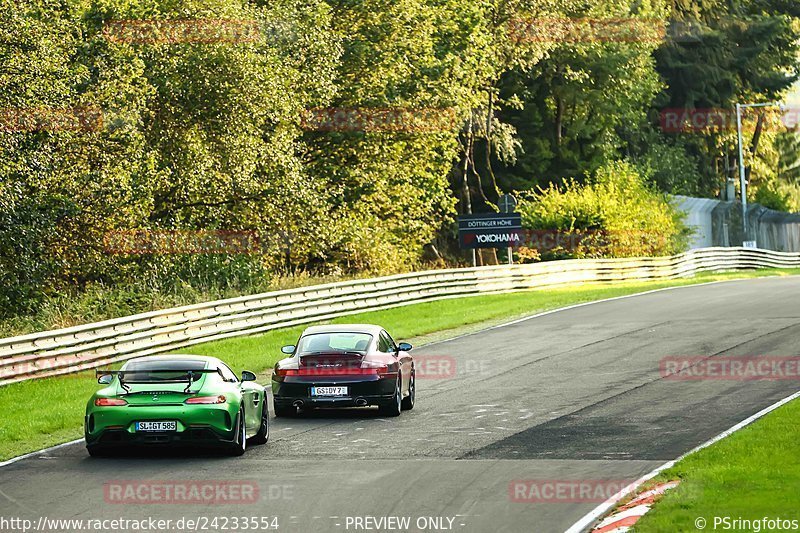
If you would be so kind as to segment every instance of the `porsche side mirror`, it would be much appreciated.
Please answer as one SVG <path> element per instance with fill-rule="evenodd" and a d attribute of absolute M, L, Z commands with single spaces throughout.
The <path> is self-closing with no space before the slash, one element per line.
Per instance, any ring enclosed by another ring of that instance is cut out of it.
<path fill-rule="evenodd" d="M 295 345 L 286 345 L 281 348 L 282 353 L 291 355 L 293 353 L 295 349 Z"/>
<path fill-rule="evenodd" d="M 252 372 L 248 371 L 243 371 L 242 373 L 241 380 L 242 382 L 249 381 L 255 381 L 256 379 L 256 374 Z"/>
<path fill-rule="evenodd" d="M 407 352 L 412 350 L 413 346 L 411 344 L 404 342 L 403 342 L 398 345 L 398 350 Z"/>
<path fill-rule="evenodd" d="M 113 375 L 109 374 L 102 374 L 104 375 L 100 375 L 97 379 L 97 382 L 100 384 L 106 385 L 110 384 L 113 380 Z"/>

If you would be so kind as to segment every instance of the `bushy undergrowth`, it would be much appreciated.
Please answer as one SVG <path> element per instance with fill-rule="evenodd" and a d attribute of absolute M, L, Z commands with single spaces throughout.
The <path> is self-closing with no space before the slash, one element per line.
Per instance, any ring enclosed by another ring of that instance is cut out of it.
<path fill-rule="evenodd" d="M 184 278 L 177 278 L 167 283 L 154 278 L 141 278 L 134 282 L 112 285 L 97 282 L 89 284 L 78 290 L 44 296 L 35 312 L 8 316 L 0 320 L 0 337 L 5 337 L 84 324 L 151 311 L 265 292 L 371 277 L 376 274 L 367 272 L 356 275 L 337 273 L 322 275 L 302 271 L 291 275 L 263 275 L 259 277 L 225 277 L 226 273 L 220 271 L 217 279 L 210 279 L 206 276 L 195 276 L 191 282 Z M 429 268 L 434 265 L 426 265 L 421 268 Z"/>
<path fill-rule="evenodd" d="M 672 205 L 666 195 L 653 189 L 635 167 L 625 162 L 613 162 L 604 166 L 583 185 L 569 179 L 562 187 L 553 184 L 527 196 L 519 207 L 525 228 L 535 237 L 519 250 L 520 257 L 524 260 L 603 257 L 661 256 L 680 252 L 685 249 L 689 232 L 683 222 L 683 214 Z"/>

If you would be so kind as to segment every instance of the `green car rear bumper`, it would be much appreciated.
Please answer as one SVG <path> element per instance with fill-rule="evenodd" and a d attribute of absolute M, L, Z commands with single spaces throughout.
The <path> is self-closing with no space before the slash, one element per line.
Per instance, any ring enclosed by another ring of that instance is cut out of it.
<path fill-rule="evenodd" d="M 128 445 L 173 445 L 187 444 L 212 446 L 229 444 L 236 439 L 236 419 L 239 409 L 238 405 L 229 403 L 217 405 L 177 405 L 139 406 L 133 405 L 105 407 L 91 406 L 87 411 L 85 422 L 85 438 L 87 447 L 100 448 L 110 448 Z M 136 422 L 176 421 L 176 431 L 136 431 Z"/>

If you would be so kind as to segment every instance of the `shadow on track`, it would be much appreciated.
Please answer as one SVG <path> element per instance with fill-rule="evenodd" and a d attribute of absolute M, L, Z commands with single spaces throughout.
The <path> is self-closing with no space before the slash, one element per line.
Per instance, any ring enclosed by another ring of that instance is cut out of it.
<path fill-rule="evenodd" d="M 104 461 L 124 459 L 129 460 L 143 460 L 152 461 L 156 460 L 195 459 L 236 459 L 226 454 L 224 450 L 205 448 L 188 445 L 156 446 L 152 445 L 148 446 L 144 445 L 134 446 L 129 445 L 105 451 L 102 456 L 94 457 L 86 456 L 86 461 Z"/>
<path fill-rule="evenodd" d="M 286 421 L 321 420 L 331 422 L 340 421 L 363 420 L 375 420 L 382 419 L 387 420 L 391 418 L 380 414 L 377 407 L 353 407 L 349 408 L 302 408 L 299 413 L 293 416 L 274 419 L 279 422 Z"/>

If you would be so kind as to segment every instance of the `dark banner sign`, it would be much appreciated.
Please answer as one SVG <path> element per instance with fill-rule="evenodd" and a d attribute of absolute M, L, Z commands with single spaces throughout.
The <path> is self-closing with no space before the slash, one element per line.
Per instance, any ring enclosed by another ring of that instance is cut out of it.
<path fill-rule="evenodd" d="M 514 247 L 520 244 L 522 240 L 522 234 L 521 215 L 517 213 L 489 213 L 485 214 L 462 215 L 458 217 L 459 235 L 459 241 L 461 249 L 492 248 L 501 248 Z"/>

